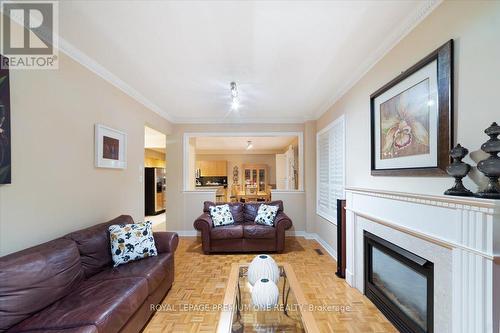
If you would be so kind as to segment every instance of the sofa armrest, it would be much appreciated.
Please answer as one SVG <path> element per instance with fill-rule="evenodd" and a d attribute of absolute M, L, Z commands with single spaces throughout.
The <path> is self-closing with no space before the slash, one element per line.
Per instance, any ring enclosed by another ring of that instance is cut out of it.
<path fill-rule="evenodd" d="M 210 231 L 212 228 L 212 219 L 209 213 L 204 213 L 198 217 L 194 222 L 194 227 L 196 230 L 201 231 L 202 244 L 202 248 L 205 254 L 210 252 Z"/>
<path fill-rule="evenodd" d="M 286 230 L 291 228 L 292 226 L 292 222 L 290 218 L 283 212 L 279 212 L 275 219 L 276 237 L 276 248 L 279 253 L 283 252 L 284 250 L 285 236 L 285 232 Z"/>
<path fill-rule="evenodd" d="M 290 218 L 283 212 L 279 212 L 276 217 L 274 222 L 275 228 L 279 229 L 284 230 L 290 229 L 292 226 L 292 222 Z"/>
<path fill-rule="evenodd" d="M 174 253 L 178 246 L 179 240 L 178 234 L 174 232 L 154 232 L 153 235 L 155 243 L 155 245 L 158 251 L 158 253 Z"/>
<path fill-rule="evenodd" d="M 193 225 L 194 225 L 195 229 L 202 232 L 207 231 L 209 232 L 212 227 L 213 224 L 212 219 L 209 213 L 203 213 L 196 219 Z"/>

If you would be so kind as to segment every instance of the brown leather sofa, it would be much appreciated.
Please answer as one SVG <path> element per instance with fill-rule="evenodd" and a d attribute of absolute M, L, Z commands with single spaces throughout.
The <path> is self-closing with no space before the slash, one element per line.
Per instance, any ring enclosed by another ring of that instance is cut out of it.
<path fill-rule="evenodd" d="M 213 227 L 212 219 L 209 213 L 209 207 L 217 205 L 207 200 L 204 204 L 203 214 L 196 219 L 194 223 L 194 228 L 201 232 L 202 244 L 202 248 L 205 254 L 216 252 L 283 252 L 285 240 L 285 231 L 292 227 L 292 221 L 283 211 L 283 201 L 273 201 L 265 204 L 279 206 L 279 207 L 274 223 L 274 227 L 257 224 L 254 222 L 259 206 L 263 203 L 228 203 L 231 212 L 235 221 L 233 225 Z"/>
<path fill-rule="evenodd" d="M 162 232 L 154 232 L 154 239 L 159 255 L 112 268 L 108 227 L 112 224 L 134 223 L 131 217 L 123 215 L 108 222 L 71 233 L 63 237 L 0 258 L 0 332 L 94 333 L 131 332 L 139 332 L 147 322 L 152 314 L 151 304 L 159 304 L 173 284 L 174 276 L 174 253 L 178 244 L 178 237 L 176 233 Z"/>

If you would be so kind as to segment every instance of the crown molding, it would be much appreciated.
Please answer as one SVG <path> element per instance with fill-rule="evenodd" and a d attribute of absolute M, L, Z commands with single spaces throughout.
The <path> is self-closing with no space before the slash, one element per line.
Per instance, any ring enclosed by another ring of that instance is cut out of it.
<path fill-rule="evenodd" d="M 303 117 L 288 117 L 284 118 L 280 117 L 269 117 L 264 118 L 260 117 L 228 117 L 224 118 L 212 117 L 174 117 L 175 123 L 182 124 L 242 124 L 240 123 L 249 124 L 301 124 L 306 123 L 307 119 Z"/>
<path fill-rule="evenodd" d="M 405 37 L 420 23 L 435 9 L 445 0 L 427 0 L 422 2 L 421 6 L 411 15 L 407 19 L 402 21 L 400 25 L 393 30 L 393 33 L 388 36 L 380 45 L 358 68 L 350 80 L 335 94 L 329 99 L 323 105 L 315 114 L 314 118 L 317 120 L 341 98 L 356 84 L 383 58 Z"/>
<path fill-rule="evenodd" d="M 147 108 L 171 122 L 175 122 L 173 117 L 134 88 L 121 79 L 82 51 L 60 36 L 56 36 L 59 40 L 59 50 L 61 51 L 80 64 L 129 96 Z"/>
<path fill-rule="evenodd" d="M 270 149 L 264 150 L 252 149 L 248 150 L 244 149 L 234 149 L 230 150 L 216 149 L 210 149 L 202 150 L 196 149 L 196 154 L 201 156 L 206 155 L 271 155 L 282 154 L 285 149 Z"/>

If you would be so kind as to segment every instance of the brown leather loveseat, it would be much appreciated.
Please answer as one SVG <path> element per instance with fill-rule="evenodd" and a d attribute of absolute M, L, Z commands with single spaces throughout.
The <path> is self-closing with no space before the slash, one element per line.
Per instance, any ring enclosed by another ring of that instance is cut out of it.
<path fill-rule="evenodd" d="M 0 258 L 0 332 L 94 333 L 139 332 L 147 322 L 153 313 L 151 304 L 159 304 L 173 284 L 174 275 L 174 253 L 178 244 L 178 237 L 176 233 L 162 232 L 154 232 L 154 239 L 159 255 L 112 268 L 108 225 L 133 223 L 132 217 L 123 215 L 113 220 L 71 233 L 63 237 Z"/>
<path fill-rule="evenodd" d="M 207 200 L 204 204 L 203 214 L 196 219 L 194 223 L 194 227 L 201 232 L 202 242 L 202 246 L 204 253 L 219 252 L 283 252 L 285 240 L 285 230 L 292 228 L 292 220 L 283 212 L 283 201 L 277 201 L 267 202 L 268 205 L 274 205 L 279 207 L 274 223 L 274 227 L 257 224 L 254 221 L 261 203 L 228 203 L 231 212 L 236 223 L 230 225 L 213 227 L 212 220 L 209 211 L 209 206 L 215 206 L 216 204 Z"/>

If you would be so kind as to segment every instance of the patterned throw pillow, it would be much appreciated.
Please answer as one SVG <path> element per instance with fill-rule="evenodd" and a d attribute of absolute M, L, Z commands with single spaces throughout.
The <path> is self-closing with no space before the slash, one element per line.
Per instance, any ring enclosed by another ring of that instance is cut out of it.
<path fill-rule="evenodd" d="M 215 227 L 227 225 L 232 224 L 234 223 L 234 219 L 231 212 L 230 211 L 228 203 L 223 205 L 213 206 L 209 207 L 211 217 L 213 222 L 213 226 Z"/>
<path fill-rule="evenodd" d="M 112 258 L 114 263 L 114 267 L 132 261 L 158 255 L 154 240 L 152 230 L 152 222 L 148 222 L 132 224 L 111 225 L 108 229 L 110 233 L 111 248 Z"/>
<path fill-rule="evenodd" d="M 258 212 L 255 221 L 258 224 L 266 225 L 270 226 L 274 226 L 274 220 L 276 216 L 277 212 L 279 208 L 278 206 L 274 206 L 263 204 L 259 206 Z"/>

